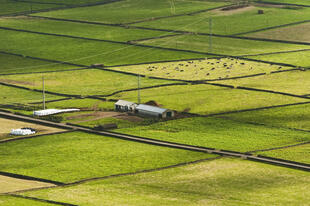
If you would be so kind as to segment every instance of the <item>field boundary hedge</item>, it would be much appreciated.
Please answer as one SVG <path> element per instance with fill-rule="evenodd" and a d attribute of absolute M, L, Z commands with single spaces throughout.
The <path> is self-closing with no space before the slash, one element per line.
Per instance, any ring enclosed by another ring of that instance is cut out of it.
<path fill-rule="evenodd" d="M 39 198 L 26 196 L 22 195 L 12 194 L 8 194 L 13 197 L 25 199 L 37 201 L 47 203 L 56 205 L 69 206 L 78 206 L 78 205 L 67 203 L 61 202 L 50 200 L 43 199 Z M 48 188 L 47 186 L 46 188 Z M 42 189 L 44 189 L 43 187 Z"/>
<path fill-rule="evenodd" d="M 284 146 L 280 147 L 276 147 L 267 149 L 263 149 L 259 150 L 249 151 L 249 153 L 263 152 L 268 151 L 283 149 L 291 148 L 292 147 L 296 147 L 308 144 L 310 144 L 310 141 L 305 142 L 299 143 L 292 145 Z"/>

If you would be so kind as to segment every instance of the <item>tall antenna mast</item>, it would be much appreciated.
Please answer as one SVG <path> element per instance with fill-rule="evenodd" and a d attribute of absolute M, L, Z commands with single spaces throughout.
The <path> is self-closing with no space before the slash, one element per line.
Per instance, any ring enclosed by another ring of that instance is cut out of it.
<path fill-rule="evenodd" d="M 212 18 L 210 15 L 209 22 L 209 52 L 212 52 Z"/>
<path fill-rule="evenodd" d="M 45 87 L 44 80 L 44 76 L 42 76 L 42 84 L 43 98 L 43 109 L 44 111 L 46 107 L 45 104 Z"/>
<path fill-rule="evenodd" d="M 141 102 L 140 91 L 140 73 L 138 76 L 138 104 L 142 103 Z"/>

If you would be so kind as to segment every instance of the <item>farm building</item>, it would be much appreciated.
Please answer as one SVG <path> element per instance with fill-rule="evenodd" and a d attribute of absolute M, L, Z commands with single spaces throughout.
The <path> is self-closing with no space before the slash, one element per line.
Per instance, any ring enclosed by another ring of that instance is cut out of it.
<path fill-rule="evenodd" d="M 162 118 L 165 118 L 174 117 L 175 113 L 175 112 L 171 110 L 158 107 L 154 106 L 147 105 L 143 104 L 141 104 L 136 107 L 136 113 L 140 115 L 147 116 Z"/>
<path fill-rule="evenodd" d="M 135 105 L 135 103 L 123 100 L 118 100 L 115 104 L 115 110 L 117 111 L 126 112 L 130 112 L 128 111 L 132 112 L 134 111 L 137 105 L 136 103 Z"/>

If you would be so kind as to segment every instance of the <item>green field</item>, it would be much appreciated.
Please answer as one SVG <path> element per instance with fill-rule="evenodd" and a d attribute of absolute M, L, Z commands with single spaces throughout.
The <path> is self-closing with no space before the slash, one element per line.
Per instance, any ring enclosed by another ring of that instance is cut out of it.
<path fill-rule="evenodd" d="M 130 128 L 115 130 L 120 132 L 135 135 L 179 143 L 222 149 L 244 152 L 262 149 L 266 149 L 281 146 L 291 145 L 300 142 L 306 142 L 310 140 L 309 132 L 298 132 L 283 128 L 280 129 L 276 128 L 237 122 L 231 120 L 227 120 L 219 118 L 206 118 L 202 117 L 200 118 L 189 118 L 153 124 L 149 126 Z"/>
<path fill-rule="evenodd" d="M 234 111 L 246 109 L 291 103 L 301 102 L 305 102 L 306 99 L 297 98 L 275 94 L 226 88 L 208 85 L 188 85 L 184 86 L 173 86 L 141 90 L 141 102 L 155 101 L 162 106 L 162 107 L 179 111 L 188 111 L 192 113 L 206 114 L 210 114 Z M 130 101 L 136 101 L 137 97 L 137 91 L 121 93 L 110 97 L 114 99 L 122 99 Z"/>
<path fill-rule="evenodd" d="M 310 33 L 310 23 L 305 23 L 296 25 L 293 26 L 283 27 L 275 29 L 254 33 L 246 35 L 246 36 L 253 37 L 263 38 L 281 40 L 291 41 L 306 42 L 310 43 L 310 39 L 308 34 Z"/>
<path fill-rule="evenodd" d="M 303 5 L 310 5 L 310 2 L 309 1 L 301 0 L 264 0 L 265 2 L 280 3 L 296 4 Z"/>
<path fill-rule="evenodd" d="M 21 198 L 4 195 L 1 195 L 0 198 L 0 204 L 2 204 L 6 206 L 30 206 L 28 205 L 35 206 L 51 206 L 55 205 L 53 203 L 49 203 L 43 202 L 32 200 Z"/>
<path fill-rule="evenodd" d="M 212 33 L 218 34 L 229 35 L 236 34 L 253 31 L 258 29 L 296 22 L 309 19 L 310 8 L 293 9 L 266 7 L 257 7 L 251 6 L 246 8 L 227 11 L 221 11 L 219 10 L 210 12 L 206 12 L 191 16 L 185 16 L 177 17 L 166 19 L 162 19 L 150 22 L 146 22 L 135 24 L 137 26 L 152 28 L 170 29 L 177 30 L 181 30 L 193 32 L 200 32 L 209 33 L 210 29 L 209 26 L 209 22 L 210 16 L 212 19 Z M 264 14 L 260 15 L 258 14 L 258 10 L 264 10 Z"/>
<path fill-rule="evenodd" d="M 37 138 L 6 143 L 0 145 L 0 165 L 1 171 L 5 171 L 20 174 L 66 182 L 70 182 L 93 177 L 101 177 L 116 174 L 131 172 L 135 172 L 141 170 L 162 167 L 174 164 L 206 158 L 215 156 L 207 154 L 155 146 L 132 142 L 84 133 L 76 132 L 72 133 L 45 136 L 41 138 Z"/>
<path fill-rule="evenodd" d="M 121 44 L 93 41 L 80 39 L 52 36 L 4 30 L 0 30 L 0 35 L 5 44 L 1 45 L 3 51 L 21 54 L 31 56 L 80 64 L 88 65 L 96 63 L 102 63 L 106 65 L 135 64 L 136 63 L 158 61 L 206 57 L 206 55 L 195 54 L 187 52 L 182 52 L 170 51 L 162 49 L 147 48 Z"/>
<path fill-rule="evenodd" d="M 309 130 L 310 132 L 310 119 L 308 118 L 310 114 L 310 104 L 305 105 L 287 106 L 287 107 L 262 110 L 247 112 L 238 113 L 234 114 L 224 115 L 224 117 L 230 119 L 242 122 L 247 122 L 258 123 L 278 127 L 285 127 L 298 129 Z"/>
<path fill-rule="evenodd" d="M 68 94 L 87 95 L 106 95 L 120 90 L 129 89 L 133 89 L 138 88 L 138 77 L 136 76 L 129 75 L 95 69 L 89 69 L 87 70 L 67 71 L 63 72 L 49 73 L 44 74 L 45 85 L 45 89 L 49 91 Z M 31 88 L 42 89 L 42 74 L 27 74 L 25 75 L 15 75 L 5 76 L 0 79 L 0 81 L 4 79 L 7 80 L 16 81 L 16 85 L 22 85 Z M 172 83 L 172 81 L 161 80 L 145 78 L 140 78 L 140 83 L 141 87 L 151 86 Z"/>
<path fill-rule="evenodd" d="M 34 31 L 48 33 L 74 36 L 91 38 L 98 39 L 118 41 L 124 41 L 124 42 L 132 40 L 141 39 L 160 36 L 170 34 L 165 32 L 145 30 L 139 29 L 127 29 L 122 27 L 118 27 L 101 25 L 87 24 L 71 22 L 50 20 L 44 19 L 25 17 L 21 18 L 19 17 L 17 18 L 6 18 L 0 19 L 0 26 L 4 27 Z"/>
<path fill-rule="evenodd" d="M 1 7 L 0 8 L 0 15 L 8 15 L 17 13 L 28 12 L 39 10 L 52 8 L 57 7 L 65 7 L 60 5 L 44 4 L 40 4 L 39 1 L 37 3 L 31 2 L 33 3 L 23 2 L 19 2 L 11 0 L 0 0 Z"/>
<path fill-rule="evenodd" d="M 6 54 L 0 53 L 0 61 L 1 65 L 0 70 L 0 74 L 19 73 L 30 72 L 34 72 L 53 71 L 70 69 L 77 68 L 69 65 L 60 64 L 44 61 L 32 59 L 24 57 Z"/>
<path fill-rule="evenodd" d="M 278 54 L 274 54 L 258 56 L 252 56 L 249 58 L 253 59 L 262 60 L 266 61 L 290 64 L 302 67 L 310 67 L 309 59 L 310 57 L 310 51 L 302 51 L 298 52 L 286 53 Z"/>
<path fill-rule="evenodd" d="M 306 144 L 304 145 L 293 147 L 287 148 L 274 150 L 263 152 L 259 152 L 257 153 L 266 156 L 278 158 L 283 159 L 310 164 L 310 144 Z"/>
<path fill-rule="evenodd" d="M 66 202 L 73 204 L 84 205 L 155 205 L 237 205 L 286 205 L 286 204 L 299 206 L 309 201 L 309 191 L 307 189 L 310 182 L 309 173 L 295 170 L 235 159 L 224 158 L 218 160 L 208 161 L 197 164 L 154 172 L 125 177 L 121 177 L 104 180 L 96 181 L 70 187 L 50 189 L 25 193 L 26 196 L 31 196 Z"/>
<path fill-rule="evenodd" d="M 281 67 L 281 68 L 277 65 L 272 65 L 258 62 L 241 60 L 230 58 L 214 59 L 205 59 L 189 61 L 172 62 L 152 64 L 147 64 L 131 66 L 117 67 L 113 67 L 112 70 L 122 71 L 156 77 L 169 78 L 188 80 L 210 80 L 243 76 L 247 75 L 251 75 L 263 73 L 269 73 L 273 71 L 277 71 L 290 69 L 290 67 Z"/>
<path fill-rule="evenodd" d="M 210 40 L 209 36 L 205 35 L 184 35 L 180 36 L 168 37 L 166 38 L 149 40 L 140 42 L 138 43 L 149 45 L 164 47 L 169 48 L 173 48 L 212 53 L 224 55 L 231 55 L 235 56 L 248 55 L 260 54 L 273 52 L 288 51 L 293 51 L 303 49 L 310 49 L 309 46 L 293 44 L 280 43 L 249 40 L 223 37 L 212 37 L 212 49 L 210 46 Z"/>
<path fill-rule="evenodd" d="M 254 77 L 241 79 L 231 80 L 224 80 L 219 83 L 236 85 L 247 87 L 255 88 L 264 89 L 282 92 L 295 94 L 296 95 L 303 95 L 310 94 L 310 70 L 304 71 L 292 71 L 273 74 Z"/>
<path fill-rule="evenodd" d="M 0 96 L 1 104 L 5 104 L 24 103 L 28 103 L 42 101 L 42 93 L 38 92 L 35 92 L 27 90 L 15 88 L 7 86 L 0 85 Z M 59 96 L 46 94 L 46 100 L 52 100 L 62 98 Z"/>
<path fill-rule="evenodd" d="M 228 4 L 224 2 L 218 2 L 206 1 L 208 2 L 194 0 L 192 1 L 186 1 L 178 0 L 174 1 L 174 10 L 170 2 L 165 0 L 125 0 L 127 1 L 122 1 L 111 4 L 108 4 L 99 6 L 79 8 L 63 10 L 41 13 L 37 15 L 41 16 L 52 17 L 70 19 L 92 21 L 108 23 L 122 23 L 131 22 L 165 16 L 172 16 L 176 14 L 181 14 L 188 13 L 205 9 L 215 8 L 221 6 Z M 122 10 L 126 10 L 126 12 L 120 12 L 120 8 Z"/>

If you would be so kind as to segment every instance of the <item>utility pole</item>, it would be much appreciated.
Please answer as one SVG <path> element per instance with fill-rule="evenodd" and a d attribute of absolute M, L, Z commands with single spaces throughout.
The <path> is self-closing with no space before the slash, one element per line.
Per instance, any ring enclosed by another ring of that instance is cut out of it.
<path fill-rule="evenodd" d="M 141 102 L 140 91 L 140 75 L 138 75 L 138 104 L 142 103 Z"/>
<path fill-rule="evenodd" d="M 43 98 L 43 109 L 44 111 L 46 107 L 45 106 L 45 87 L 44 80 L 44 76 L 42 76 L 42 84 Z"/>
<path fill-rule="evenodd" d="M 212 18 L 210 15 L 209 22 L 209 52 L 212 52 Z"/>

